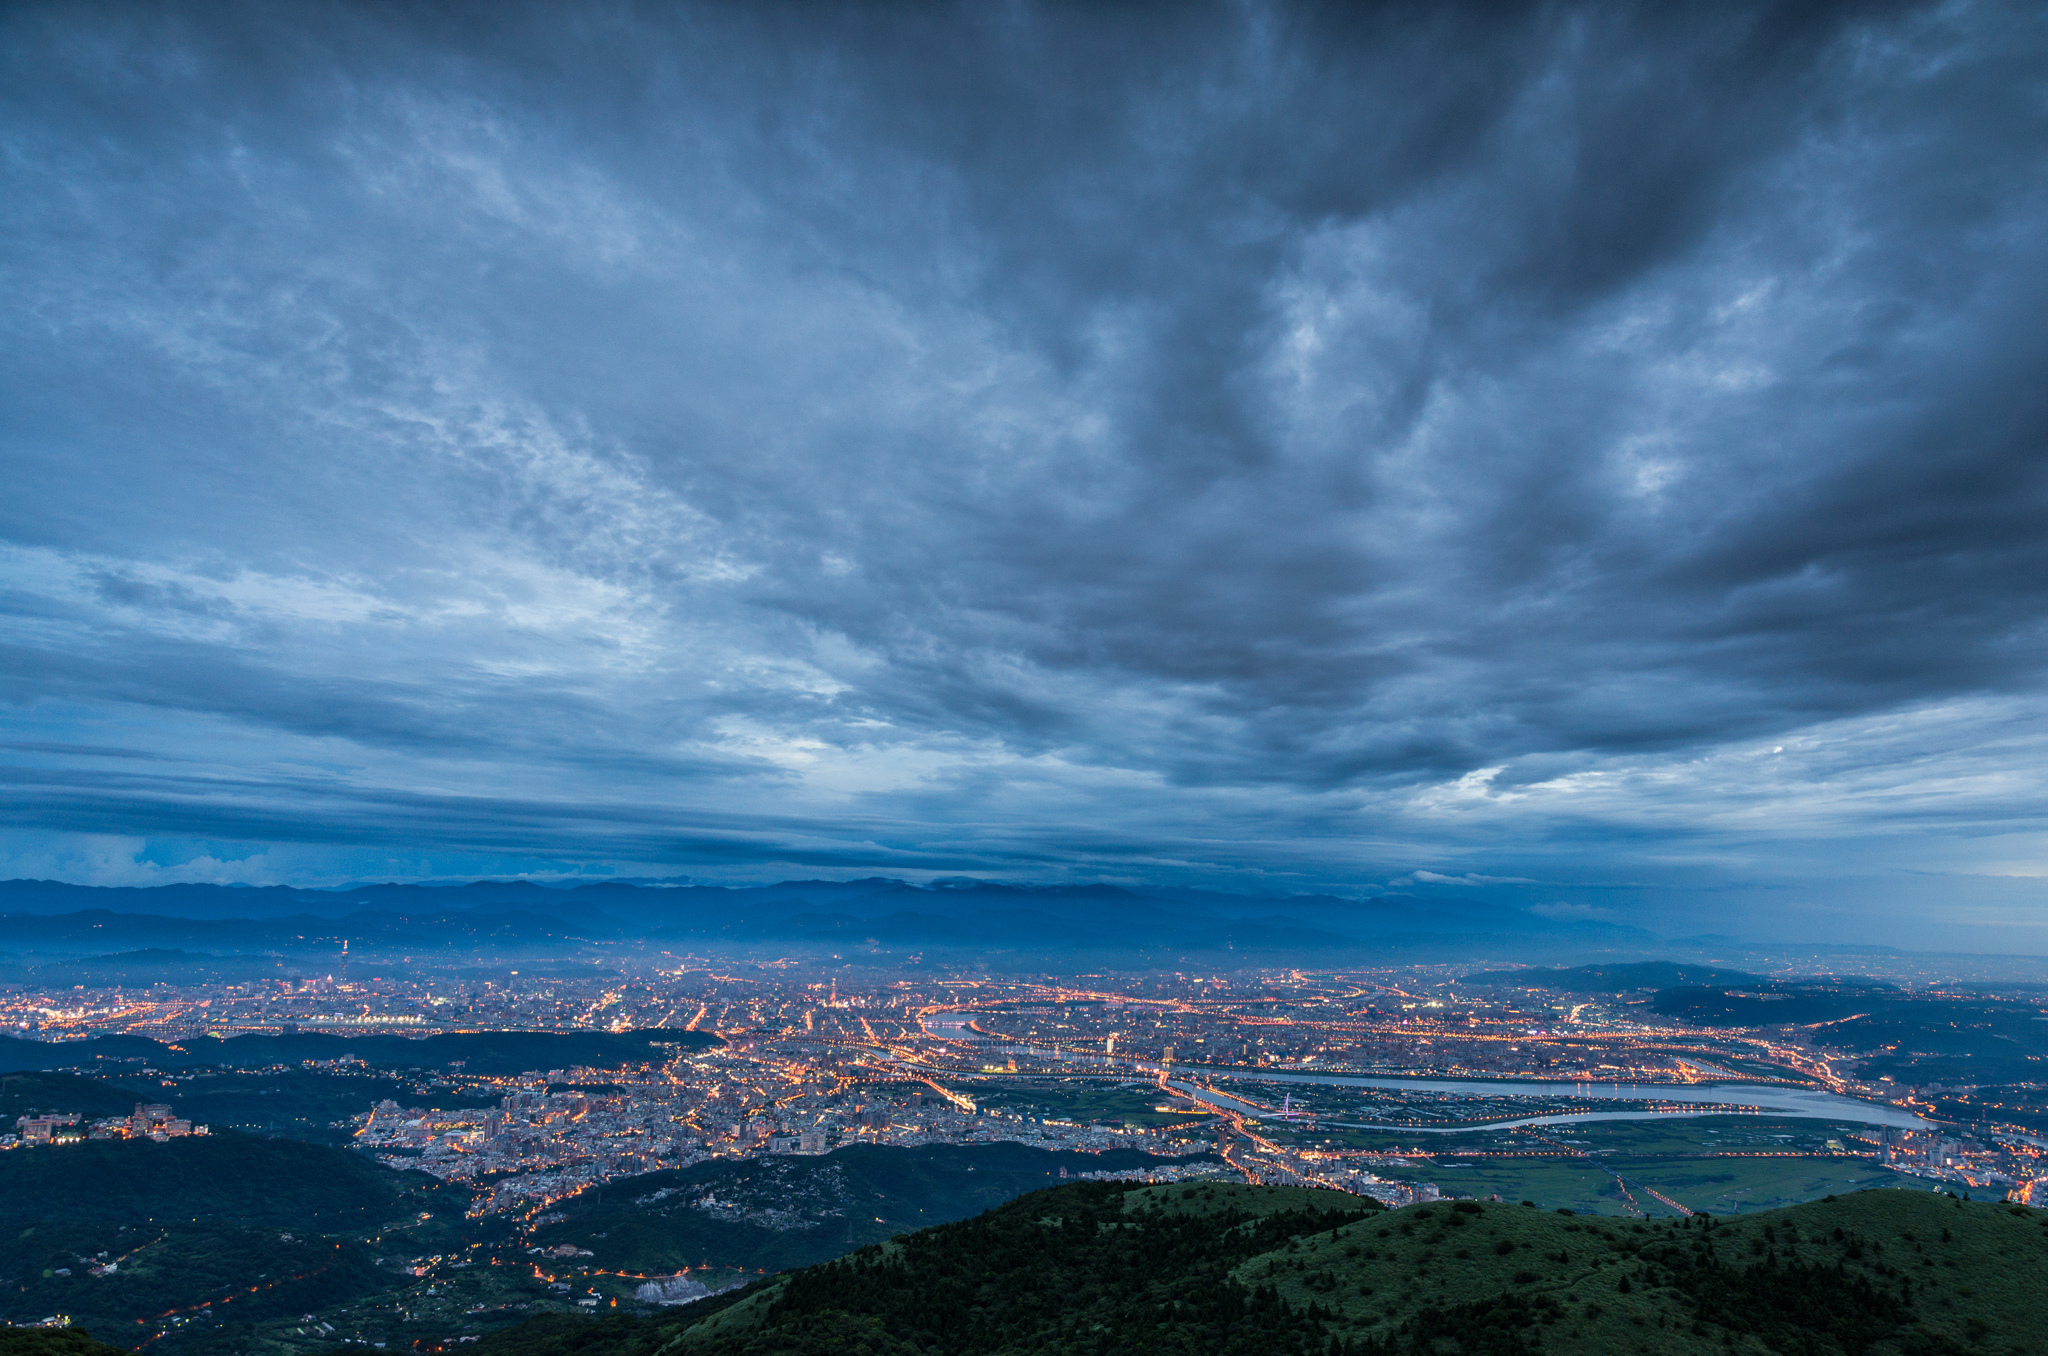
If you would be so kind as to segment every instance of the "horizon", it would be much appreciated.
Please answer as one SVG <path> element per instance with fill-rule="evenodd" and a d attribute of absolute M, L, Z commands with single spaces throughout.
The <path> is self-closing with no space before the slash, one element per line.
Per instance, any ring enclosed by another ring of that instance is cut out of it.
<path fill-rule="evenodd" d="M 676 877 L 730 886 L 865 875 L 1286 896 L 1465 898 L 1562 923 L 2029 956 L 2048 952 L 2048 395 L 2047 110 L 2033 92 L 2048 22 L 2021 4 L 1723 8 L 1684 14 L 1589 4 L 1350 10 L 1249 3 L 1163 12 L 961 5 L 901 9 L 15 4 L 1 16 L 0 469 L 0 877 L 101 886 Z"/>
<path fill-rule="evenodd" d="M 299 917 L 329 922 L 385 917 L 375 893 L 388 890 L 436 892 L 524 886 L 564 895 L 588 887 L 623 887 L 655 896 L 708 891 L 741 899 L 756 894 L 802 908 L 795 921 L 840 917 L 900 920 L 938 916 L 904 914 L 899 889 L 940 900 L 991 890 L 999 903 L 1101 896 L 1105 889 L 1133 902 L 1190 906 L 1186 924 L 1289 923 L 1311 930 L 1315 940 L 1292 951 L 1286 938 L 1237 956 L 1183 937 L 1163 936 L 1142 944 L 1108 926 L 1095 941 L 1089 963 L 1145 970 L 1267 970 L 1287 957 L 1317 973 L 1373 964 L 1420 963 L 1419 942 L 1438 964 L 1504 964 L 1538 969 L 1716 961 L 1750 964 L 1777 976 L 1893 981 L 1852 965 L 1856 956 L 1905 964 L 1893 977 L 1913 985 L 2048 979 L 2048 952 L 1890 943 L 1862 937 L 1667 932 L 1566 912 L 1523 909 L 1467 895 L 1381 892 L 1367 895 L 1247 893 L 1075 882 L 1040 883 L 939 876 L 922 882 L 890 877 L 727 882 L 682 878 L 655 880 L 582 876 L 352 881 L 316 886 L 197 881 L 111 886 L 18 878 L 0 881 L 0 919 L 59 918 L 89 913 L 197 924 L 261 924 Z M 869 937 L 864 963 L 889 969 L 914 952 L 972 968 L 998 957 L 1005 972 L 1059 967 L 1072 959 L 1049 938 L 1015 928 L 972 938 L 896 934 L 879 946 Z M 200 912 L 151 898 L 190 889 L 231 892 L 274 890 L 337 897 L 365 896 L 363 908 L 333 914 Z M 618 936 L 553 939 L 555 949 L 690 938 L 687 913 L 633 912 L 618 918 L 597 907 L 576 915 L 627 929 Z M 173 938 L 134 938 L 121 942 L 88 935 L 66 941 L 48 936 L 16 940 L 47 966 L 100 951 L 100 960 L 147 954 Z M 778 950 L 815 961 L 846 943 L 799 930 L 711 942 L 737 957 Z M 448 946 L 417 918 L 389 937 L 365 959 L 416 950 L 424 958 Z M 278 942 L 260 935 L 187 937 L 194 959 L 222 959 Z M 447 901 L 470 914 L 505 919 L 503 898 Z M 2021 969 L 1944 973 L 1924 963 L 2013 962 Z M 49 885 L 92 894 L 23 901 L 15 887 Z M 886 898 L 898 907 L 882 915 L 863 902 Z M 1368 923 L 1351 912 L 1376 907 L 1382 911 Z M 834 887 L 875 886 L 858 894 L 833 894 Z M 1077 921 L 1049 916 L 1044 920 L 1067 930 Z"/>

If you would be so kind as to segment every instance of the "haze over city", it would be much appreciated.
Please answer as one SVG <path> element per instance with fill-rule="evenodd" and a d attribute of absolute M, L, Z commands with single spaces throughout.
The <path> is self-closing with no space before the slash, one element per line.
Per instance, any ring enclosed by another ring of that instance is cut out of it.
<path fill-rule="evenodd" d="M 1238 894 L 1449 895 L 1655 930 L 2035 953 L 2043 949 L 2044 245 L 2040 13 L 2032 6 L 1332 8 L 1224 5 L 1176 13 L 1043 7 L 25 5 L 4 16 L 0 591 L 5 876 L 113 885 L 623 876 L 734 883 L 873 876 L 1193 887 Z"/>

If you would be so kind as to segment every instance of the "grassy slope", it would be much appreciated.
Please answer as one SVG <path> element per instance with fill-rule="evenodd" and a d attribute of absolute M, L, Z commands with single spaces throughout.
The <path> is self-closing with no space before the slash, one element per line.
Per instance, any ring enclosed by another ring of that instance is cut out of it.
<path fill-rule="evenodd" d="M 1084 1188 L 1057 1191 L 836 1264 L 785 1277 L 700 1321 L 642 1328 L 630 1343 L 591 1351 L 683 1351 L 695 1356 L 774 1356 L 866 1346 L 872 1353 L 949 1352 L 1332 1350 L 1355 1353 L 1754 1353 L 1867 1353 L 1871 1356 L 2003 1356 L 2048 1350 L 2048 1216 L 1926 1192 L 1874 1191 L 1728 1221 L 1642 1223 L 1572 1216 L 1511 1205 L 1444 1202 L 1347 1220 L 1332 1231 L 1302 1232 L 1234 1263 L 1229 1287 L 1214 1269 L 1248 1228 L 1247 1213 L 1319 1205 L 1255 1188 L 1206 1186 L 1130 1191 L 1112 1224 Z M 1226 1288 L 1246 1298 L 1235 1312 L 1214 1298 Z M 1196 1241 L 1187 1230 L 1210 1216 L 1218 1227 Z M 521 1346 L 521 1356 L 568 1347 Z M 1277 1214 L 1296 1228 L 1314 1217 Z"/>
<path fill-rule="evenodd" d="M 1444 1190 L 1472 1196 L 1498 1195 L 1509 1200 L 1532 1199 L 1584 1213 L 1626 1215 L 1631 1207 L 1607 1169 L 1622 1173 L 1634 1188 L 1635 1205 L 1652 1214 L 1676 1216 L 1639 1188 L 1651 1187 L 1691 1208 L 1721 1215 L 1780 1208 L 1828 1194 L 1843 1194 L 1881 1187 L 1925 1188 L 1919 1180 L 1861 1159 L 1816 1157 L 1694 1160 L 1613 1155 L 1596 1160 L 1475 1160 L 1470 1168 L 1448 1170 L 1441 1164 L 1373 1170 L 1392 1181 L 1434 1181 Z"/>
<path fill-rule="evenodd" d="M 1022 1083 L 980 1089 L 975 1095 L 983 1108 L 1038 1117 L 1068 1118 L 1079 1122 L 1098 1120 L 1148 1127 L 1189 1124 L 1204 1118 L 1181 1111 L 1158 1112 L 1153 1109 L 1165 1100 L 1157 1088 L 1148 1085 L 1104 1087 L 1100 1084 Z"/>
<path fill-rule="evenodd" d="M 1881 1187 L 1925 1188 L 1925 1183 L 1864 1158 L 1831 1156 L 1827 1141 L 1851 1147 L 1861 1126 L 1810 1119 L 1734 1115 L 1578 1123 L 1522 1132 L 1474 1133 L 1425 1142 L 1437 1158 L 1373 1170 L 1392 1181 L 1433 1181 L 1448 1192 L 1477 1197 L 1496 1195 L 1509 1200 L 1533 1199 L 1545 1207 L 1566 1207 L 1582 1213 L 1634 1214 L 1609 1172 L 1620 1172 L 1630 1181 L 1637 1207 L 1653 1215 L 1674 1215 L 1639 1188 L 1652 1187 L 1691 1209 L 1722 1215 L 1778 1208 L 1821 1197 Z M 1458 1153 L 1463 1145 L 1519 1150 L 1578 1147 L 1590 1156 L 1579 1158 L 1508 1158 Z M 1414 1144 L 1418 1136 L 1396 1132 L 1352 1132 L 1330 1137 L 1371 1149 Z M 1744 1157 L 1744 1152 L 1788 1155 Z"/>
<path fill-rule="evenodd" d="M 1769 1350 L 1741 1333 L 1741 1317 L 1723 1312 L 1709 1342 L 1694 1329 L 1701 1286 L 1674 1285 L 1709 1257 L 1731 1274 L 1766 1262 L 1842 1270 L 1844 1281 L 1822 1281 L 1823 1293 L 1866 1280 L 1879 1295 L 1904 1296 L 1905 1329 L 1970 1350 L 2037 1352 L 2048 1347 L 2048 1216 L 2005 1205 L 1968 1204 L 1931 1192 L 1871 1191 L 1708 1224 L 1591 1219 L 1502 1204 L 1440 1203 L 1403 1210 L 1248 1261 L 1233 1274 L 1246 1285 L 1274 1285 L 1291 1305 L 1335 1310 L 1332 1333 L 1385 1340 L 1415 1329 L 1424 1312 L 1486 1302 L 1506 1293 L 1538 1304 L 1539 1328 L 1555 1331 L 1547 1345 L 1581 1353 L 1694 1352 L 1717 1346 L 1724 1326 L 1736 1332 L 1735 1352 Z M 1753 1279 L 1735 1285 L 1753 1307 L 1769 1288 Z"/>

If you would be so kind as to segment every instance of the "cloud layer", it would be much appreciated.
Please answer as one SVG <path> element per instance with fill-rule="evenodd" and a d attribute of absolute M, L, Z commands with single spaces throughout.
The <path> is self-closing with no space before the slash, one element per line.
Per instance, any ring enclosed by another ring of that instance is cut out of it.
<path fill-rule="evenodd" d="M 1686 890 L 1808 892 L 1882 872 L 1900 917 L 1935 921 L 1964 897 L 2001 926 L 2048 921 L 2040 896 L 1956 884 L 2044 876 L 2041 694 L 2048 575 L 2048 230 L 2048 29 L 2036 7 L 1225 7 L 1105 13 L 1097 7 L 12 6 L 0 21 L 0 346 L 0 691 L 8 861 L 87 875 L 106 841 L 140 840 L 139 870 L 251 858 L 290 878 L 640 864 L 694 872 L 887 871 L 1189 880 L 1251 889 L 1458 883 L 1544 904 L 1654 911 Z"/>

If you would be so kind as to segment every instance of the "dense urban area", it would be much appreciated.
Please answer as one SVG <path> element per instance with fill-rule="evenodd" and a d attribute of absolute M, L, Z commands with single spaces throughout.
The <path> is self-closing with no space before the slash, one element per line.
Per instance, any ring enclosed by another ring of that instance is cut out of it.
<path fill-rule="evenodd" d="M 1450 971 L 845 982 L 795 962 L 743 965 L 677 959 L 634 977 L 577 966 L 489 975 L 349 973 L 175 988 L 16 990 L 5 995 L 5 1020 L 17 1035 L 64 1042 L 107 1032 L 152 1037 L 169 1045 L 207 1036 L 633 1030 L 715 1033 L 720 1042 L 631 1068 L 555 1067 L 502 1075 L 443 1069 L 437 1085 L 496 1100 L 437 1113 L 386 1098 L 363 1105 L 350 1121 L 355 1144 L 394 1163 L 491 1184 L 490 1210 L 547 1199 L 584 1182 L 709 1158 L 826 1151 L 853 1142 L 923 1145 L 997 1140 L 1100 1151 L 1212 1149 L 1250 1180 L 1294 1178 L 1393 1194 L 1369 1169 L 1438 1153 L 1426 1134 L 1398 1150 L 1350 1142 L 1594 1110 L 1697 1111 L 1695 1090 L 1721 1083 L 1742 1093 L 1721 1105 L 1748 1111 L 1758 1084 L 1803 1085 L 1898 1109 L 1924 1122 L 1871 1128 L 1858 1141 L 1890 1166 L 1979 1188 L 2034 1191 L 2038 1126 L 1975 1123 L 1968 1134 L 1939 1132 L 1942 1096 L 1962 1090 L 1855 1072 L 1859 1052 L 1822 1045 L 1826 1030 L 1781 1026 L 1710 1027 L 1659 1019 L 1641 995 L 1560 993 Z M 25 1119 L 0 1145 L 201 1131 L 160 1103 L 88 1123 L 62 1107 Z M 1292 1081 L 1353 1076 L 1466 1084 L 1452 1091 Z M 171 1088 L 204 1076 L 135 1066 Z M 1551 1086 L 1504 1094 L 1512 1080 Z"/>
<path fill-rule="evenodd" d="M 380 1221 L 358 1239 L 387 1290 L 268 1321 L 250 1349 L 296 1351 L 557 1311 L 668 1306 L 899 1228 L 910 1205 L 861 1218 L 856 1199 L 896 1200 L 885 1165 L 939 1162 L 998 1197 L 1063 1179 L 1220 1180 L 1340 1189 L 1396 1206 L 1446 1197 L 1518 1201 L 1636 1219 L 1740 1214 L 1876 1184 L 1949 1190 L 2048 1206 L 2038 1054 L 2021 1053 L 2000 1080 L 1958 1081 L 1958 1056 L 1913 1035 L 1973 1015 L 1984 1041 L 2042 1028 L 2048 1013 L 2026 992 L 1693 972 L 1667 964 L 1475 973 L 1460 968 L 1014 976 L 859 968 L 823 958 L 742 961 L 691 956 L 443 966 L 335 955 L 327 965 L 280 965 L 281 973 L 59 987 L 29 983 L 0 992 L 11 1040 L 6 1161 L 56 1164 L 103 1141 L 146 1141 L 125 1153 L 180 1152 L 172 1141 L 286 1140 L 401 1170 L 390 1179 L 435 1184 L 413 1221 Z M 21 1307 L 132 1265 L 119 1244 L 65 1256 L 19 1293 L 10 1322 L 70 1322 Z M 147 1317 L 149 1340 L 220 1320 L 211 1307 Z M 927 1220 L 958 1207 L 931 1197 Z"/>

